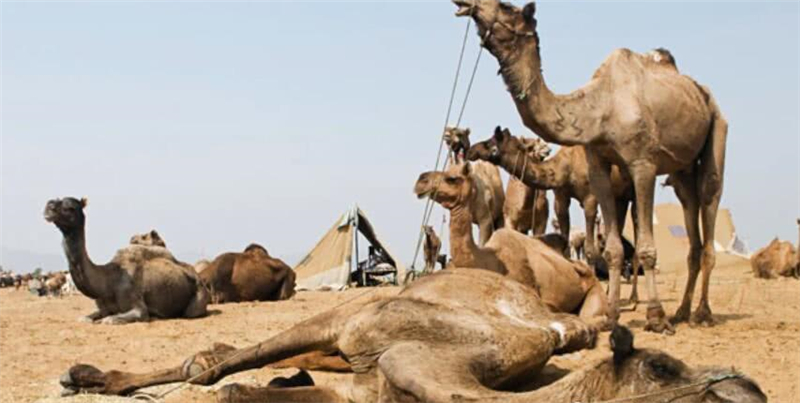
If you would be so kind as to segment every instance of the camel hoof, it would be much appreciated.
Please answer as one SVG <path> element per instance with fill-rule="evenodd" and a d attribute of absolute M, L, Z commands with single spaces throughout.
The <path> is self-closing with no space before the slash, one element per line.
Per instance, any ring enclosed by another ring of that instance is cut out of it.
<path fill-rule="evenodd" d="M 712 326 L 716 323 L 711 313 L 710 309 L 706 308 L 707 309 L 699 309 L 691 315 L 691 323 L 695 325 L 702 325 L 708 327 Z"/>
<path fill-rule="evenodd" d="M 229 384 L 222 387 L 216 392 L 216 403 L 236 403 L 240 401 L 237 397 L 243 396 L 245 391 L 243 386 L 234 382 L 233 384 Z"/>
<path fill-rule="evenodd" d="M 647 331 L 669 335 L 675 334 L 674 328 L 670 322 L 666 320 L 666 316 L 662 307 L 660 305 L 649 307 L 647 311 L 647 323 L 643 330 Z"/>
<path fill-rule="evenodd" d="M 690 309 L 687 307 L 681 306 L 676 312 L 672 319 L 671 318 L 671 323 L 674 324 L 682 323 L 688 321 L 690 316 Z"/>
<path fill-rule="evenodd" d="M 77 364 L 72 367 L 59 378 L 59 382 L 64 389 L 61 394 L 67 396 L 80 392 L 97 393 L 104 393 L 105 389 L 105 374 L 101 371 L 93 366 L 82 364 Z"/>

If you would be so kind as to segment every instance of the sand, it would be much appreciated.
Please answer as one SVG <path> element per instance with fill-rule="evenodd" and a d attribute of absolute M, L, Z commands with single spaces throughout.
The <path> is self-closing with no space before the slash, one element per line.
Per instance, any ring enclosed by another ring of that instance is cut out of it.
<path fill-rule="evenodd" d="M 247 346 L 274 335 L 298 322 L 353 298 L 357 301 L 380 295 L 393 295 L 398 287 L 374 289 L 356 289 L 343 292 L 301 292 L 290 301 L 214 305 L 210 317 L 193 320 L 166 320 L 117 326 L 95 325 L 76 322 L 78 317 L 89 313 L 95 308 L 92 301 L 80 295 L 57 298 L 37 298 L 24 291 L 0 288 L 0 402 L 116 403 L 138 401 L 127 398 L 94 396 L 88 395 L 59 398 L 58 376 L 75 363 L 89 363 L 103 370 L 116 369 L 137 372 L 178 365 L 187 357 L 218 342 L 239 346 Z M 623 312 L 621 322 L 631 327 L 635 334 L 637 346 L 662 349 L 692 365 L 732 366 L 756 380 L 772 402 L 800 402 L 800 281 L 791 279 L 761 280 L 753 278 L 747 260 L 722 255 L 712 277 L 711 306 L 718 324 L 713 327 L 678 326 L 676 335 L 668 336 L 643 332 L 645 307 L 642 303 L 635 312 Z M 237 374 L 209 387 L 189 385 L 167 396 L 166 402 L 213 401 L 213 392 L 226 382 L 266 383 L 275 376 L 295 372 L 291 370 L 260 369 Z M 668 314 L 674 313 L 682 295 L 686 272 L 682 264 L 660 269 L 658 282 L 659 291 Z M 551 364 L 566 369 L 573 369 L 609 355 L 607 337 L 604 332 L 597 348 L 551 359 Z M 312 372 L 317 384 L 330 384 L 346 380 L 347 375 Z M 175 385 L 164 385 L 147 391 L 158 393 Z M 640 296 L 646 296 L 646 290 L 640 290 Z M 623 297 L 630 289 L 625 285 Z"/>

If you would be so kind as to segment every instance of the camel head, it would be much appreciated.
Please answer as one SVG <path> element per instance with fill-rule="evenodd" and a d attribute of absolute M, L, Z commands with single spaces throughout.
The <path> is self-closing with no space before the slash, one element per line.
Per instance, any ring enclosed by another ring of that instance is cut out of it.
<path fill-rule="evenodd" d="M 535 3 L 529 3 L 521 9 L 509 3 L 495 0 L 452 0 L 457 7 L 456 17 L 468 16 L 473 19 L 482 40 L 482 46 L 500 60 L 502 65 L 523 49 L 523 42 L 538 47 L 538 37 L 536 33 Z"/>
<path fill-rule="evenodd" d="M 490 139 L 475 144 L 471 146 L 467 153 L 467 160 L 472 161 L 481 160 L 490 162 L 496 165 L 501 164 L 501 158 L 505 155 L 516 159 L 518 155 L 521 163 L 522 157 L 530 152 L 527 146 L 519 139 L 511 135 L 510 131 L 497 126 L 493 135 Z"/>
<path fill-rule="evenodd" d="M 457 158 L 462 154 L 466 154 L 470 147 L 470 142 L 469 138 L 470 132 L 470 128 L 461 128 L 448 126 L 445 130 L 444 138 L 447 145 Z"/>
<path fill-rule="evenodd" d="M 62 199 L 54 199 L 47 202 L 44 212 L 44 216 L 45 220 L 54 224 L 63 232 L 71 231 L 83 228 L 85 223 L 85 216 L 83 210 L 88 204 L 87 198 L 78 199 L 71 197 L 67 197 Z"/>
<path fill-rule="evenodd" d="M 552 150 L 547 142 L 537 137 L 535 138 L 531 138 L 521 137 L 520 140 L 527 151 L 528 155 L 538 161 L 544 161 L 550 154 Z"/>
<path fill-rule="evenodd" d="M 435 235 L 435 232 L 432 226 L 428 225 L 424 225 L 423 228 L 426 235 L 429 236 Z"/>
<path fill-rule="evenodd" d="M 155 230 L 150 230 L 152 231 L 143 234 L 139 234 L 133 235 L 130 239 L 130 244 L 133 245 L 154 246 L 158 246 L 166 248 L 165 242 L 158 232 Z"/>
<path fill-rule="evenodd" d="M 717 402 L 764 403 L 768 400 L 756 383 L 732 369 L 714 368 L 692 368 L 681 361 L 659 350 L 636 349 L 633 344 L 634 338 L 632 332 L 623 326 L 615 326 L 611 333 L 610 343 L 614 358 L 602 362 L 596 369 L 601 376 L 607 376 L 607 396 L 624 396 L 653 394 L 649 401 L 668 401 L 678 403 L 712 403 Z"/>
<path fill-rule="evenodd" d="M 471 175 L 471 165 L 467 162 L 450 165 L 445 171 L 438 171 L 426 172 L 420 175 L 415 185 L 414 191 L 418 198 L 430 197 L 433 200 L 449 210 L 459 206 L 466 206 L 472 198 L 474 191 L 473 179 Z"/>

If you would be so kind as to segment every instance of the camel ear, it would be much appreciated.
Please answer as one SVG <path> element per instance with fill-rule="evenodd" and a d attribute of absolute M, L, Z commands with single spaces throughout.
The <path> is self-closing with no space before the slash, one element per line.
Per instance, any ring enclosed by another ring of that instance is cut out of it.
<path fill-rule="evenodd" d="M 534 18 L 535 13 L 536 9 L 536 5 L 535 2 L 530 2 L 523 7 L 522 11 L 522 15 L 526 23 L 535 25 L 536 22 Z"/>
<path fill-rule="evenodd" d="M 470 128 L 466 128 L 465 130 L 464 128 L 464 135 L 467 137 L 469 137 L 470 133 L 471 133 L 471 129 Z"/>
<path fill-rule="evenodd" d="M 497 140 L 501 140 L 503 135 L 501 126 L 496 126 L 494 133 L 494 138 Z"/>
<path fill-rule="evenodd" d="M 80 199 L 80 201 L 82 208 L 84 208 L 88 206 L 88 198 L 84 197 Z"/>
<path fill-rule="evenodd" d="M 615 325 L 610 335 L 610 345 L 613 352 L 613 358 L 615 366 L 619 365 L 627 359 L 634 351 L 633 341 L 634 337 L 631 331 L 627 327 L 623 326 Z"/>

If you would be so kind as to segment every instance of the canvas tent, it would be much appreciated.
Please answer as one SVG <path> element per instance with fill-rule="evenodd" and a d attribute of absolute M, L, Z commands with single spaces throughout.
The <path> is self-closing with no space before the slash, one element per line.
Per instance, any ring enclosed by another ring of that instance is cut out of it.
<path fill-rule="evenodd" d="M 672 203 L 667 203 L 654 206 L 653 232 L 658 255 L 659 264 L 679 263 L 684 265 L 689 249 L 689 242 L 686 231 L 682 207 L 678 204 Z M 718 212 L 715 228 L 715 250 L 720 254 L 749 258 L 750 253 L 746 244 L 737 234 L 733 221 L 731 213 L 728 209 L 720 208 Z M 633 241 L 633 224 L 629 214 L 623 234 L 629 239 Z"/>
<path fill-rule="evenodd" d="M 374 247 L 381 252 L 397 270 L 398 279 L 406 272 L 400 262 L 386 247 L 378 238 L 374 228 L 367 218 L 363 210 L 355 206 L 340 217 L 310 252 L 297 265 L 294 269 L 297 276 L 297 290 L 341 290 L 347 288 L 350 282 L 350 277 L 357 264 L 354 260 L 354 255 L 357 248 L 361 249 L 360 254 L 364 254 L 367 249 L 366 245 L 358 245 L 357 235 L 360 233 Z"/>

